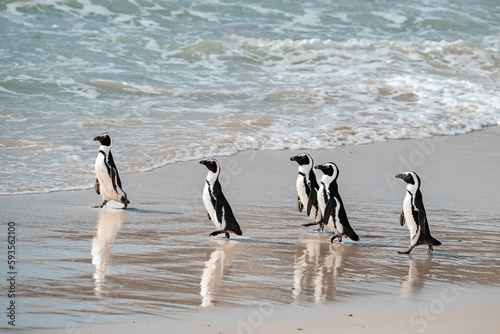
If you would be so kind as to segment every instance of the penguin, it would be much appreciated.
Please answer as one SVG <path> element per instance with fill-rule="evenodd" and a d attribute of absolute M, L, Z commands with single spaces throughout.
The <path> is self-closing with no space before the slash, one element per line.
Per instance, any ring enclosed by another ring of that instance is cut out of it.
<path fill-rule="evenodd" d="M 108 201 L 114 201 L 124 203 L 123 209 L 126 209 L 129 203 L 130 203 L 127 198 L 127 194 L 123 191 L 121 182 L 117 168 L 114 162 L 111 150 L 113 144 L 113 140 L 108 133 L 103 133 L 92 140 L 100 142 L 99 152 L 95 161 L 95 172 L 96 176 L 95 185 L 95 191 L 102 196 L 103 201 L 100 208 L 105 207 Z"/>
<path fill-rule="evenodd" d="M 210 219 L 218 229 L 210 234 L 210 236 L 215 236 L 224 232 L 226 238 L 230 238 L 230 232 L 239 235 L 243 234 L 230 206 L 224 195 L 219 181 L 219 177 L 221 170 L 220 166 L 217 160 L 213 159 L 206 159 L 199 162 L 207 167 L 208 172 L 203 193 L 203 201 L 208 214 L 208 219 Z"/>
<path fill-rule="evenodd" d="M 313 168 L 314 162 L 312 157 L 307 153 L 301 153 L 301 154 L 291 157 L 290 160 L 295 161 L 299 164 L 298 171 L 298 175 L 296 183 L 296 187 L 298 195 L 297 200 L 297 208 L 300 213 L 306 208 L 306 212 L 313 222 L 302 224 L 304 226 L 320 225 L 319 230 L 322 231 L 324 227 L 322 217 L 322 215 L 318 206 L 317 197 L 317 192 L 319 187 Z"/>
<path fill-rule="evenodd" d="M 441 245 L 441 242 L 431 236 L 421 193 L 420 188 L 421 182 L 419 177 L 415 172 L 411 171 L 395 175 L 396 178 L 400 178 L 407 183 L 407 189 L 405 198 L 403 204 L 403 209 L 400 218 L 401 227 L 406 223 L 410 232 L 410 245 L 407 251 L 402 252 L 398 251 L 399 254 L 410 254 L 414 247 L 418 245 L 428 245 L 428 253 L 433 252 L 433 246 L 437 246 Z"/>
<path fill-rule="evenodd" d="M 334 162 L 328 162 L 322 165 L 317 165 L 313 168 L 321 170 L 324 174 L 321 179 L 318 194 L 318 202 L 320 210 L 323 214 L 323 224 L 328 226 L 335 234 L 331 238 L 330 242 L 333 242 L 337 237 L 340 243 L 344 235 L 355 241 L 359 241 L 359 238 L 349 223 L 345 208 L 342 200 L 338 191 L 337 179 L 340 171 Z"/>

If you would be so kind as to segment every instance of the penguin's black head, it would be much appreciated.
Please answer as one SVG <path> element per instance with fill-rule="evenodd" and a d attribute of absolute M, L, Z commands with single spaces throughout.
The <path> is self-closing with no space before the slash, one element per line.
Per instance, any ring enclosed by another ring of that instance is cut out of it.
<path fill-rule="evenodd" d="M 399 178 L 400 178 L 408 184 L 412 185 L 416 185 L 419 186 L 420 184 L 420 179 L 418 175 L 415 172 L 411 171 L 412 172 L 407 172 L 399 174 L 398 174 L 394 177 Z"/>
<path fill-rule="evenodd" d="M 213 159 L 204 159 L 206 160 L 202 160 L 198 163 L 205 165 L 209 171 L 214 172 L 212 173 L 217 174 L 219 170 L 219 164 L 217 160 Z"/>
<path fill-rule="evenodd" d="M 302 166 L 303 165 L 313 164 L 313 160 L 311 156 L 309 154 L 305 153 L 301 153 L 301 154 L 294 156 L 290 158 L 291 161 L 295 161 L 300 165 Z"/>
<path fill-rule="evenodd" d="M 335 163 L 331 162 L 327 162 L 322 165 L 317 165 L 313 167 L 316 169 L 317 169 L 321 170 L 324 174 L 328 176 L 333 177 L 334 180 L 338 178 L 339 172 L 338 168 Z"/>
<path fill-rule="evenodd" d="M 98 141 L 104 146 L 111 146 L 112 144 L 112 140 L 108 133 L 102 133 L 102 134 L 98 136 L 93 138 L 94 141 Z"/>

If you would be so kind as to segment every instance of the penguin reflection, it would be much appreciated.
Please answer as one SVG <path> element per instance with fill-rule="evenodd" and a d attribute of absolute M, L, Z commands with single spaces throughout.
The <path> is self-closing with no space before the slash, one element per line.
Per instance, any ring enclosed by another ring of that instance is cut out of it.
<path fill-rule="evenodd" d="M 216 247 L 212 252 L 205 262 L 205 267 L 201 276 L 200 289 L 200 294 L 202 298 L 201 307 L 207 307 L 212 306 L 215 299 L 220 289 L 222 280 L 236 254 L 236 251 L 239 247 L 240 243 L 236 242 L 231 242 L 228 240 L 211 240 L 210 245 Z"/>
<path fill-rule="evenodd" d="M 402 290 L 401 293 L 402 297 L 409 298 L 414 297 L 421 291 L 424 286 L 425 279 L 430 273 L 435 264 L 432 256 L 428 256 L 425 260 L 417 260 L 410 256 L 410 264 L 409 268 L 408 275 L 404 277 L 401 283 Z"/>
<path fill-rule="evenodd" d="M 355 253 L 358 249 L 358 245 L 349 245 L 325 243 L 320 236 L 316 238 L 312 238 L 308 236 L 297 244 L 296 254 L 294 266 L 294 280 L 292 292 L 293 303 L 298 303 L 302 301 L 309 301 L 313 296 L 313 301 L 318 303 L 335 300 L 337 285 L 337 280 L 343 271 L 344 261 Z"/>
<path fill-rule="evenodd" d="M 91 252 L 92 256 L 92 262 L 95 266 L 95 272 L 93 275 L 95 282 L 95 290 L 99 293 L 101 293 L 105 283 L 106 277 L 109 272 L 109 268 L 111 257 L 111 248 L 115 241 L 118 232 L 126 217 L 127 211 L 109 208 L 105 208 L 99 211 L 99 215 L 94 224 L 94 235 Z"/>

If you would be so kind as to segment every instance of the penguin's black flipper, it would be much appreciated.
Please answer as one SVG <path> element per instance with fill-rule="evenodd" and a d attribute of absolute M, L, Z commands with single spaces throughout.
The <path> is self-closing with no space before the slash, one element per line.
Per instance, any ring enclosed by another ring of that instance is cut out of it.
<path fill-rule="evenodd" d="M 97 194 L 100 194 L 100 185 L 98 180 L 96 177 L 95 184 L 94 188 Z"/>
<path fill-rule="evenodd" d="M 404 225 L 406 222 L 404 214 L 404 211 L 402 211 L 400 216 L 399 221 L 401 226 L 405 226 Z"/>
<path fill-rule="evenodd" d="M 332 214 L 335 210 L 337 204 L 334 198 L 332 196 L 326 205 L 325 210 L 325 212 L 323 212 L 323 223 L 324 225 L 328 225 L 329 218 L 333 215 Z"/>
<path fill-rule="evenodd" d="M 317 190 L 313 187 L 311 187 L 311 189 L 308 200 L 307 211 L 307 215 L 309 216 L 313 206 L 317 206 Z"/>
<path fill-rule="evenodd" d="M 220 183 L 217 179 L 213 187 L 213 194 L 211 197 L 211 201 L 215 209 L 215 213 L 218 221 L 221 222 L 222 220 L 223 204 L 222 199 L 226 200 L 225 199 L 223 194 Z"/>
<path fill-rule="evenodd" d="M 111 179 L 113 184 L 113 187 L 116 192 L 117 188 L 117 187 L 122 188 L 121 180 L 119 175 L 118 170 L 114 162 L 113 156 L 111 152 L 111 150 L 108 155 L 108 161 L 109 167 L 108 171 L 110 174 Z"/>
<path fill-rule="evenodd" d="M 312 189 L 310 190 L 315 190 L 319 189 L 319 185 L 317 181 L 316 176 L 313 170 L 311 169 L 309 173 L 309 182 L 308 186 Z"/>
<path fill-rule="evenodd" d="M 302 212 L 304 207 L 300 199 L 300 197 L 297 197 L 297 208 L 299 212 Z"/>

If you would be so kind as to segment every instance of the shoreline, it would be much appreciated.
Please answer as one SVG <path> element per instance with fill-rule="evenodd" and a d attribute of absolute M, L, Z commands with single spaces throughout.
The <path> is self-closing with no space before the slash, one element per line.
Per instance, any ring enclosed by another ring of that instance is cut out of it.
<path fill-rule="evenodd" d="M 397 328 L 398 332 L 419 332 L 420 327 L 408 323 L 408 316 L 436 299 L 435 307 L 447 306 L 425 332 L 437 333 L 452 321 L 464 328 L 472 324 L 471 317 L 483 320 L 474 324 L 486 332 L 495 324 L 494 314 L 500 309 L 500 303 L 488 299 L 499 292 L 498 274 L 500 253 L 498 246 L 498 194 L 500 178 L 494 167 L 500 165 L 500 126 L 463 135 L 392 141 L 308 151 L 318 164 L 333 160 L 340 168 L 339 187 L 351 224 L 362 239 L 358 242 L 329 243 L 330 231 L 320 232 L 299 226 L 309 219 L 295 209 L 297 164 L 288 160 L 297 150 L 244 151 L 231 156 L 216 157 L 222 165 L 221 184 L 243 231 L 243 237 L 233 237 L 228 241 L 207 237 L 214 227 L 206 218 L 201 196 L 207 169 L 194 161 L 172 164 L 150 172 L 122 175 L 122 182 L 131 202 L 128 210 L 92 209 L 102 199 L 91 190 L 85 190 L 3 196 L 0 211 L 6 222 L 14 220 L 19 236 L 19 328 L 37 332 L 59 333 L 69 325 L 91 332 L 116 329 L 120 333 L 147 329 L 153 333 L 169 326 L 183 332 L 197 326 L 206 333 L 235 332 L 241 324 L 240 332 L 283 333 L 314 330 L 319 333 L 337 331 L 384 333 Z M 416 247 L 410 256 L 395 254 L 408 246 L 408 230 L 398 222 L 406 185 L 394 175 L 415 168 L 422 181 L 422 191 L 432 234 L 443 243 L 430 257 L 423 246 Z M 454 289 L 463 289 L 463 297 L 449 303 L 435 296 L 446 290 L 445 300 L 452 300 Z M 250 327 L 252 321 L 263 325 Z"/>
<path fill-rule="evenodd" d="M 451 137 L 451 138 L 465 136 L 479 132 L 485 131 L 487 132 L 494 128 L 500 127 L 500 125 L 487 125 L 478 130 L 473 130 L 467 133 L 451 135 L 438 135 L 431 137 L 417 138 L 390 139 L 382 141 L 375 141 L 368 143 L 348 144 L 341 146 L 331 148 L 309 149 L 250 149 L 229 154 L 225 154 L 212 156 L 207 156 L 204 158 L 230 158 L 236 155 L 251 152 L 306 152 L 329 151 L 340 151 L 347 150 L 351 147 L 366 146 L 395 142 L 416 141 L 429 140 L 437 142 L 446 141 L 446 138 Z M 93 189 L 93 182 L 89 182 L 89 186 L 76 186 L 73 188 L 52 190 L 37 192 L 15 193 L 13 194 L 1 193 L 0 197 L 17 196 L 50 194 L 64 192 L 87 191 Z M 151 168 L 140 172 L 124 173 L 120 174 L 122 178 L 126 178 L 130 176 L 134 176 L 157 172 L 162 169 L 167 168 L 172 165 L 187 163 L 197 162 L 201 159 L 193 159 L 191 160 L 186 160 L 178 161 L 164 165 Z M 429 154 L 426 148 L 421 147 L 424 154 Z M 93 176 L 93 171 L 91 174 L 91 179 Z M 407 162 L 406 165 L 410 165 Z"/>

